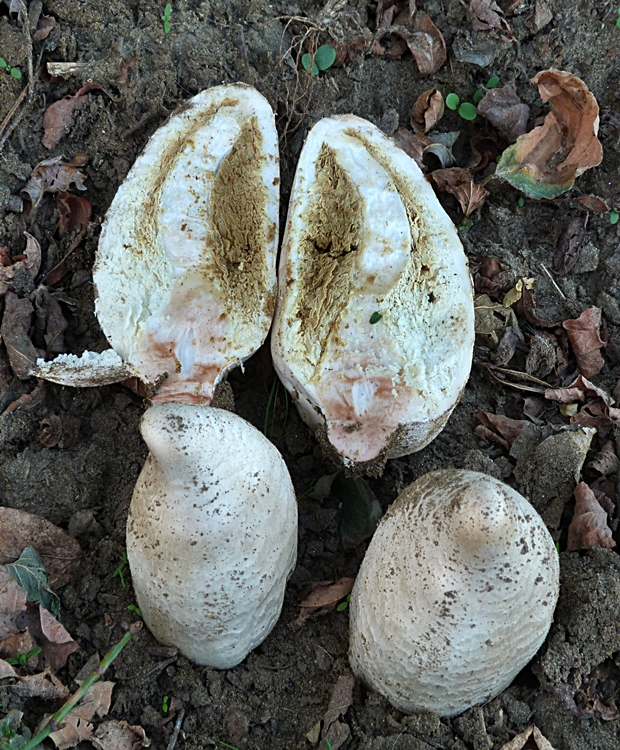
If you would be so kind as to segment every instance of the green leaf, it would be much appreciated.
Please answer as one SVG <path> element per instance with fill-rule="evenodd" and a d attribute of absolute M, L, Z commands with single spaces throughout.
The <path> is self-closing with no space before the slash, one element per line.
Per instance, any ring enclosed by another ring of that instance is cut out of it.
<path fill-rule="evenodd" d="M 339 612 L 341 612 L 347 609 L 348 605 L 348 603 L 349 602 L 345 601 L 337 605 L 336 610 Z"/>
<path fill-rule="evenodd" d="M 302 65 L 306 71 L 310 70 L 311 57 L 310 53 L 306 53 L 301 57 Z M 314 61 L 312 64 L 312 75 L 318 75 L 319 71 L 318 67 Z"/>
<path fill-rule="evenodd" d="M 500 78 L 498 76 L 494 76 L 486 83 L 486 88 L 489 89 L 496 87 L 500 82 Z"/>
<path fill-rule="evenodd" d="M 619 17 L 616 22 L 616 25 L 619 29 L 620 27 L 620 17 Z"/>
<path fill-rule="evenodd" d="M 458 95 L 454 93 L 451 93 L 446 96 L 445 100 L 445 104 L 448 108 L 452 110 L 456 110 L 460 102 L 460 99 Z"/>
<path fill-rule="evenodd" d="M 22 78 L 22 74 L 20 70 L 16 68 L 11 68 L 10 71 L 11 76 L 15 78 L 16 79 L 20 79 Z"/>
<path fill-rule="evenodd" d="M 463 102 L 460 106 L 458 111 L 460 116 L 466 120 L 472 121 L 476 118 L 477 114 L 477 110 L 474 105 L 468 102 Z"/>
<path fill-rule="evenodd" d="M 518 201 L 518 203 L 519 207 L 523 207 L 525 204 L 525 199 L 522 197 L 520 197 Z"/>
<path fill-rule="evenodd" d="M 6 61 L 2 58 L 0 58 L 0 67 L 3 68 L 7 68 L 9 67 Z"/>
<path fill-rule="evenodd" d="M 473 97 L 474 102 L 477 104 L 481 101 L 484 95 L 485 94 L 481 91 L 483 90 L 478 89 L 475 93 Z"/>
<path fill-rule="evenodd" d="M 172 9 L 172 5 L 171 3 L 167 3 L 164 10 L 165 15 L 169 17 L 171 16 Z"/>
<path fill-rule="evenodd" d="M 336 51 L 330 44 L 325 44 L 318 48 L 315 54 L 315 63 L 319 70 L 323 71 L 329 68 L 334 64 L 336 57 Z"/>
<path fill-rule="evenodd" d="M 610 224 L 613 225 L 617 224 L 620 217 L 620 214 L 617 209 L 613 209 L 610 214 Z"/>
<path fill-rule="evenodd" d="M 164 31 L 166 34 L 170 33 L 171 28 L 171 24 L 169 20 L 165 20 L 164 23 Z"/>
<path fill-rule="evenodd" d="M 26 547 L 16 562 L 5 565 L 10 573 L 27 592 L 29 601 L 39 602 L 45 608 L 58 620 L 60 620 L 60 603 L 57 595 L 51 590 L 46 574 L 45 567 L 39 555 L 35 549 Z"/>
<path fill-rule="evenodd" d="M 373 325 L 377 323 L 382 319 L 383 315 L 377 311 L 374 311 L 369 320 L 369 324 Z"/>

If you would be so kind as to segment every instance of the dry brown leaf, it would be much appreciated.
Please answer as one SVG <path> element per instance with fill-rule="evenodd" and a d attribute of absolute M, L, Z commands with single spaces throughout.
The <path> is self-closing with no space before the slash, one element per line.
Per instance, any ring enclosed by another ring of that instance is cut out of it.
<path fill-rule="evenodd" d="M 146 737 L 144 729 L 140 726 L 131 726 L 125 721 L 110 720 L 100 724 L 95 733 L 90 739 L 91 743 L 97 748 L 101 750 L 137 750 L 142 747 L 150 747 L 151 741 Z"/>
<path fill-rule="evenodd" d="M 52 590 L 69 582 L 82 557 L 82 551 L 78 542 L 59 528 L 42 517 L 21 510 L 0 506 L 0 564 L 14 562 L 20 555 L 25 547 L 32 547 L 39 553 L 45 566 L 47 576 Z"/>
<path fill-rule="evenodd" d="M 582 216 L 575 216 L 569 221 L 567 226 L 559 241 L 554 257 L 554 268 L 561 273 L 568 273 L 573 269 L 579 259 L 581 249 L 586 237 L 586 223 Z"/>
<path fill-rule="evenodd" d="M 466 10 L 467 17 L 475 31 L 491 31 L 495 30 L 503 32 L 507 41 L 512 41 L 514 38 L 510 26 L 502 14 L 502 10 L 494 0 L 472 0 Z"/>
<path fill-rule="evenodd" d="M 90 101 L 89 92 L 95 89 L 101 90 L 102 86 L 95 82 L 88 82 L 74 95 L 68 95 L 50 105 L 47 109 L 43 117 L 44 136 L 41 143 L 48 149 L 53 148 L 73 124 L 73 115 L 74 111 L 88 105 Z"/>
<path fill-rule="evenodd" d="M 17 683 L 11 686 L 12 690 L 22 697 L 36 697 L 46 701 L 63 700 L 69 696 L 69 691 L 56 676 L 46 669 L 45 671 L 37 674 L 19 677 Z"/>
<path fill-rule="evenodd" d="M 405 36 L 405 40 L 417 64 L 420 75 L 424 76 L 436 73 L 446 60 L 447 54 L 445 42 L 442 34 L 429 17 L 424 11 L 418 10 L 415 14 L 413 21 L 413 33 Z"/>
<path fill-rule="evenodd" d="M 61 727 L 58 731 L 52 732 L 49 736 L 55 744 L 58 750 L 64 750 L 75 746 L 84 740 L 90 739 L 94 728 L 90 722 L 95 715 L 102 717 L 107 714 L 109 710 L 114 682 L 96 682 L 86 693 L 82 699 L 67 715 L 63 720 Z"/>
<path fill-rule="evenodd" d="M 26 612 L 27 596 L 26 590 L 22 588 L 10 572 L 4 566 L 0 566 L 0 640 L 20 632 L 20 627 L 15 623 L 19 616 Z"/>
<path fill-rule="evenodd" d="M 5 658 L 16 658 L 18 653 L 27 654 L 32 650 L 37 647 L 37 643 L 26 627 L 24 631 L 9 636 L 0 641 L 0 657 Z M 28 663 L 29 668 L 35 670 L 39 660 L 37 653 Z"/>
<path fill-rule="evenodd" d="M 594 476 L 601 476 L 606 477 L 616 472 L 620 465 L 620 461 L 615 453 L 614 441 L 608 441 L 596 455 L 592 460 L 587 463 L 587 468 L 592 472 Z"/>
<path fill-rule="evenodd" d="M 15 671 L 11 665 L 3 659 L 0 659 L 0 680 L 3 679 L 15 677 L 17 676 Z"/>
<path fill-rule="evenodd" d="M 485 117 L 499 132 L 506 140 L 510 144 L 514 143 L 518 137 L 526 133 L 529 114 L 529 106 L 521 101 L 516 92 L 515 83 L 509 83 L 504 86 L 487 90 L 485 94 L 477 106 L 478 113 Z"/>
<path fill-rule="evenodd" d="M 297 625 L 301 625 L 314 613 L 320 610 L 327 611 L 334 608 L 338 602 L 349 594 L 352 590 L 355 578 L 344 577 L 335 582 L 330 581 L 317 584 L 306 598 L 300 603 L 300 612 L 296 622 Z"/>
<path fill-rule="evenodd" d="M 527 421 L 514 419 L 501 415 L 484 412 L 480 412 L 475 416 L 483 424 L 475 428 L 474 432 L 478 436 L 501 445 L 508 451 L 513 443 L 528 423 Z"/>
<path fill-rule="evenodd" d="M 7 250 L 6 254 L 1 254 L 2 265 L 0 265 L 0 295 L 4 294 L 11 288 L 11 284 L 21 276 L 25 275 L 33 282 L 39 271 L 41 260 L 41 248 L 39 243 L 35 237 L 26 232 L 23 233 L 26 238 L 26 247 L 23 256 L 20 256 L 17 260 L 9 255 Z"/>
<path fill-rule="evenodd" d="M 341 747 L 351 734 L 349 726 L 345 723 L 339 721 L 339 718 L 345 714 L 353 702 L 354 676 L 350 674 L 340 675 L 333 689 L 330 699 L 328 707 L 323 719 L 323 726 L 321 738 L 329 740 L 332 748 L 336 750 Z"/>
<path fill-rule="evenodd" d="M 436 87 L 423 93 L 417 100 L 412 111 L 411 124 L 414 130 L 418 134 L 423 134 L 427 132 L 436 125 L 443 115 L 444 111 L 444 99 L 441 93 Z"/>
<path fill-rule="evenodd" d="M 21 381 L 30 378 L 30 372 L 34 369 L 38 355 L 28 335 L 34 310 L 32 305 L 28 299 L 18 297 L 15 293 L 8 291 L 5 296 L 5 309 L 0 330 L 13 372 Z"/>
<path fill-rule="evenodd" d="M 575 488 L 575 506 L 573 518 L 568 530 L 567 552 L 583 549 L 587 550 L 595 546 L 600 546 L 606 548 L 612 548 L 616 546 L 612 536 L 611 530 L 607 524 L 607 514 L 597 500 L 593 492 L 585 482 L 580 482 Z"/>
<path fill-rule="evenodd" d="M 27 198 L 33 203 L 33 210 L 38 204 L 45 193 L 54 193 L 67 191 L 72 184 L 79 190 L 87 190 L 84 181 L 86 175 L 78 169 L 88 162 L 88 156 L 80 153 L 68 162 L 63 162 L 63 155 L 41 161 L 34 169 L 29 181 L 20 192 L 22 196 Z"/>
<path fill-rule="evenodd" d="M 57 446 L 63 449 L 71 447 L 77 442 L 81 421 L 81 417 L 73 417 L 69 415 L 63 414 L 61 415 L 53 415 L 41 421 L 38 436 L 38 441 L 47 448 L 51 448 Z"/>
<path fill-rule="evenodd" d="M 36 291 L 35 296 L 35 324 L 34 343 L 39 348 L 44 348 L 46 358 L 65 351 L 64 333 L 68 325 L 58 301 L 50 292 L 46 286 L 40 285 Z"/>
<path fill-rule="evenodd" d="M 22 622 L 26 626 L 42 648 L 41 656 L 44 666 L 55 672 L 65 665 L 69 655 L 78 649 L 78 645 L 73 639 L 63 625 L 57 621 L 49 611 L 35 602 L 27 602 L 26 614 L 22 616 Z"/>
<path fill-rule="evenodd" d="M 553 14 L 545 1 L 546 0 L 536 0 L 534 13 L 530 18 L 526 19 L 525 24 L 533 33 L 536 33 L 553 20 Z"/>
<path fill-rule="evenodd" d="M 42 14 L 39 19 L 36 29 L 33 35 L 33 41 L 36 42 L 42 41 L 48 37 L 52 29 L 57 25 L 57 21 L 55 17 Z"/>
<path fill-rule="evenodd" d="M 537 74 L 531 82 L 538 87 L 542 101 L 552 103 L 553 107 L 545 117 L 542 124 L 520 138 L 502 154 L 495 173 L 534 199 L 552 199 L 571 188 L 576 178 L 589 168 L 600 164 L 603 155 L 601 145 L 597 137 L 599 122 L 599 109 L 596 100 L 582 80 L 568 72 L 551 69 Z"/>
<path fill-rule="evenodd" d="M 588 209 L 597 213 L 605 213 L 610 210 L 610 208 L 606 201 L 596 196 L 590 195 L 585 195 L 572 199 L 574 202 L 578 202 Z"/>
<path fill-rule="evenodd" d="M 490 162 L 494 162 L 501 153 L 506 148 L 507 144 L 504 140 L 494 129 L 487 133 L 474 133 L 470 139 L 470 146 L 472 155 L 466 167 L 472 172 L 477 172 L 486 169 Z"/>
<path fill-rule="evenodd" d="M 535 725 L 532 725 L 522 733 L 517 735 L 511 740 L 500 748 L 500 750 L 523 750 L 527 747 L 531 750 L 555 750 L 550 742 L 546 739 Z"/>
<path fill-rule="evenodd" d="M 425 135 L 412 133 L 404 128 L 400 126 L 397 131 L 392 137 L 395 143 L 411 158 L 415 161 L 422 171 L 426 171 L 427 167 L 423 161 L 423 154 L 426 148 L 434 143 L 431 139 Z"/>
<path fill-rule="evenodd" d="M 610 395 L 603 389 L 595 385 L 580 374 L 574 382 L 564 388 L 550 389 L 546 390 L 544 394 L 545 398 L 554 401 L 562 403 L 571 403 L 577 401 L 585 401 L 586 397 L 601 399 L 606 406 L 610 406 L 612 402 Z"/>
<path fill-rule="evenodd" d="M 481 207 L 489 193 L 484 187 L 475 183 L 469 171 L 462 168 L 455 167 L 448 169 L 436 170 L 429 175 L 429 179 L 433 181 L 438 190 L 447 192 L 456 197 L 466 217 L 476 210 Z"/>
<path fill-rule="evenodd" d="M 581 374 L 588 379 L 598 374 L 604 366 L 605 362 L 599 350 L 604 344 L 599 335 L 601 320 L 601 308 L 593 307 L 583 311 L 579 318 L 563 321 L 563 327 L 567 331 Z"/>

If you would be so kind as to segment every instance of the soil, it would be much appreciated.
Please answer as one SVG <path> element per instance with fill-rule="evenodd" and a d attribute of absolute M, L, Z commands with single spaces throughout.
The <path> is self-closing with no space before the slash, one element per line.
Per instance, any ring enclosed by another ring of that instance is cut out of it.
<path fill-rule="evenodd" d="M 620 203 L 618 136 L 620 132 L 620 41 L 616 5 L 609 0 L 501 1 L 516 41 L 505 41 L 499 33 L 472 30 L 460 0 L 418 0 L 446 38 L 448 60 L 437 73 L 422 78 L 409 52 L 397 59 L 360 52 L 355 60 L 310 78 L 292 61 L 312 44 L 356 39 L 363 27 L 373 27 L 377 3 L 367 0 L 272 2 L 265 0 L 174 0 L 169 35 L 163 29 L 164 0 L 43 0 L 43 12 L 58 20 L 46 41 L 35 43 L 35 60 L 85 63 L 78 72 L 64 79 L 38 78 L 33 100 L 0 154 L 0 244 L 22 251 L 25 228 L 42 243 L 44 273 L 56 266 L 66 247 L 55 236 L 59 215 L 53 195 L 45 197 L 30 225 L 16 199 L 37 163 L 51 156 L 89 154 L 85 195 L 94 207 L 91 230 L 68 260 L 69 272 L 55 285 L 67 323 L 65 351 L 103 350 L 108 347 L 94 316 L 91 273 L 101 221 L 116 191 L 151 134 L 186 99 L 210 86 L 240 80 L 256 86 L 274 106 L 281 139 L 282 225 L 296 163 L 307 129 L 323 115 L 354 112 L 393 134 L 399 122 L 406 127 L 419 94 L 434 87 L 468 98 L 494 75 L 511 82 L 535 115 L 544 111 L 531 79 L 538 71 L 557 67 L 583 78 L 601 106 L 602 164 L 580 176 L 572 195 L 596 195 Z M 177 748 L 310 748 L 306 734 L 323 718 L 338 677 L 347 673 L 348 613 L 332 611 L 295 625 L 299 604 L 316 583 L 356 574 L 367 544 L 343 535 L 338 497 L 310 490 L 333 469 L 279 388 L 270 436 L 287 461 L 299 499 L 299 556 L 278 624 L 266 641 L 233 670 L 204 669 L 159 646 L 145 629 L 132 640 L 109 670 L 116 685 L 109 717 L 143 725 L 156 750 L 167 748 L 179 709 L 185 710 Z M 122 385 L 80 390 L 45 384 L 29 402 L 0 416 L 0 497 L 2 504 L 38 514 L 76 535 L 86 555 L 72 582 L 60 590 L 63 623 L 81 646 L 58 675 L 68 686 L 88 658 L 117 642 L 134 615 L 126 608 L 134 603 L 129 575 L 124 588 L 115 572 L 122 560 L 126 519 L 132 490 L 147 454 L 137 426 L 146 404 Z M 620 562 L 616 551 L 596 548 L 588 552 L 561 552 L 562 589 L 552 631 L 538 656 L 499 697 L 450 721 L 426 713 L 406 717 L 360 683 L 355 686 L 353 703 L 343 718 L 352 733 L 343 747 L 352 750 L 495 750 L 534 722 L 557 750 L 611 750 L 620 746 L 620 724 L 613 711 L 620 684 Z M 607 214 L 590 213 L 577 263 L 567 274 L 553 265 L 561 233 L 575 217 L 586 220 L 586 208 L 573 203 L 518 202 L 521 193 L 494 179 L 485 205 L 460 232 L 467 254 L 499 259 L 503 270 L 496 280 L 505 293 L 521 277 L 534 278 L 538 316 L 553 322 L 575 317 L 594 304 L 602 308 L 606 330 L 605 367 L 595 381 L 611 392 L 620 374 L 620 303 L 615 255 L 620 249 L 619 230 Z M 473 468 L 501 478 L 529 495 L 564 550 L 577 464 L 615 436 L 611 428 L 601 428 L 589 446 L 527 449 L 518 458 L 474 435 L 480 410 L 520 417 L 524 393 L 495 381 L 476 363 L 462 399 L 442 433 L 420 453 L 388 462 L 382 477 L 367 480 L 384 512 L 402 488 L 427 471 L 443 467 Z M 265 347 L 230 378 L 237 413 L 262 430 L 274 377 Z M 27 49 L 24 35 L 6 1 L 0 7 L 0 55 L 25 75 L 20 81 L 0 70 L 0 120 L 6 116 L 26 83 Z M 42 144 L 42 115 L 49 104 L 78 91 L 88 80 L 100 83 L 58 144 L 49 151 Z M 523 339 L 509 367 L 545 372 L 544 330 L 519 318 Z M 44 447 L 37 438 L 42 418 L 67 414 L 81 419 L 78 440 L 70 447 Z M 485 125 L 447 110 L 437 131 L 462 131 L 454 152 L 461 167 L 467 163 L 470 136 Z M 30 728 L 54 707 L 0 687 L 2 711 L 20 707 Z M 0 391 L 0 411 L 37 386 L 36 380 L 10 377 Z M 538 418 L 541 439 L 572 434 L 544 427 L 569 423 L 552 402 Z M 475 362 L 492 362 L 498 341 L 481 334 L 474 355 Z M 553 17 L 540 31 L 531 31 L 535 5 L 546 5 Z M 456 224 L 463 220 L 456 200 L 442 194 L 442 201 Z M 593 710 L 587 691 L 592 690 L 609 711 Z M 161 710 L 164 695 L 173 703 L 167 714 Z M 561 296 L 540 264 L 553 272 Z M 544 376 L 554 386 L 553 363 Z"/>

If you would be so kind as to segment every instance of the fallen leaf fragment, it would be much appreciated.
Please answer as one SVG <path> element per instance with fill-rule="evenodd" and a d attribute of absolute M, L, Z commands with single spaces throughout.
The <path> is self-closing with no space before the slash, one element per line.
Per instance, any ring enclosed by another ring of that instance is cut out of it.
<path fill-rule="evenodd" d="M 582 195 L 571 200 L 578 202 L 588 209 L 597 213 L 605 213 L 611 209 L 607 203 L 607 202 L 597 196 L 589 195 Z"/>
<path fill-rule="evenodd" d="M 596 398 L 600 399 L 607 406 L 612 405 L 612 400 L 609 394 L 603 389 L 593 384 L 582 375 L 579 375 L 574 382 L 564 388 L 550 389 L 546 390 L 544 394 L 545 398 L 554 401 L 562 403 L 570 403 L 576 401 L 585 401 L 586 397 Z"/>
<path fill-rule="evenodd" d="M 596 455 L 592 460 L 587 463 L 587 468 L 597 476 L 606 477 L 616 472 L 620 465 L 620 460 L 616 454 L 613 441 L 608 441 Z"/>
<path fill-rule="evenodd" d="M 302 625 L 311 615 L 320 610 L 327 611 L 334 609 L 337 603 L 349 594 L 352 590 L 355 578 L 344 577 L 335 582 L 329 581 L 318 584 L 300 604 L 300 612 L 296 622 L 297 625 Z"/>
<path fill-rule="evenodd" d="M 533 289 L 535 278 L 520 278 L 515 286 L 506 293 L 503 299 L 502 303 L 504 307 L 511 307 L 521 300 L 524 292 L 527 289 Z"/>
<path fill-rule="evenodd" d="M 567 332 L 581 373 L 586 378 L 594 377 L 603 369 L 605 362 L 601 354 L 600 349 L 604 344 L 600 337 L 599 333 L 601 322 L 601 308 L 593 307 L 583 311 L 579 318 L 564 321 L 562 325 Z"/>
<path fill-rule="evenodd" d="M 576 178 L 589 168 L 596 166 L 602 161 L 602 148 L 597 136 L 599 124 L 599 109 L 595 98 L 581 79 L 565 71 L 550 69 L 537 74 L 531 82 L 538 86 L 542 102 L 552 102 L 553 108 L 545 117 L 543 124 L 519 138 L 516 143 L 504 151 L 497 166 L 495 175 L 507 181 L 530 197 L 552 199 L 571 188 Z"/>
<path fill-rule="evenodd" d="M 62 700 L 68 697 L 69 691 L 67 687 L 47 668 L 45 671 L 37 674 L 24 676 L 18 678 L 18 682 L 11 686 L 12 691 L 23 697 L 35 697 L 47 701 Z"/>
<path fill-rule="evenodd" d="M 420 75 L 424 76 L 436 73 L 447 59 L 446 45 L 442 34 L 429 17 L 424 11 L 418 10 L 415 15 L 413 25 L 414 33 L 406 38 L 407 44 L 416 62 Z"/>
<path fill-rule="evenodd" d="M 5 658 L 16 658 L 18 653 L 27 654 L 37 647 L 37 643 L 26 627 L 26 630 L 7 637 L 0 641 L 0 657 Z M 28 667 L 34 671 L 37 667 L 39 659 L 37 654 L 28 661 Z"/>
<path fill-rule="evenodd" d="M 131 726 L 125 721 L 110 720 L 100 724 L 94 735 L 90 737 L 91 743 L 100 750 L 137 750 L 142 747 L 150 747 L 151 741 L 146 737 L 144 729 L 140 726 Z"/>
<path fill-rule="evenodd" d="M 48 37 L 52 29 L 57 25 L 57 21 L 55 17 L 42 14 L 39 19 L 36 29 L 33 35 L 33 41 L 36 42 L 42 41 Z"/>
<path fill-rule="evenodd" d="M 521 433 L 525 427 L 529 423 L 524 420 L 517 420 L 501 415 L 484 412 L 480 412 L 475 416 L 482 424 L 475 428 L 474 433 L 483 439 L 500 444 L 508 451 L 513 443 Z"/>
<path fill-rule="evenodd" d="M 101 90 L 102 86 L 95 82 L 88 82 L 73 95 L 68 95 L 50 105 L 47 109 L 43 117 L 44 136 L 41 143 L 48 149 L 53 148 L 73 124 L 73 112 L 89 104 L 90 100 L 88 93 L 95 89 Z"/>
<path fill-rule="evenodd" d="M 426 148 L 434 143 L 432 139 L 424 135 L 413 133 L 400 126 L 392 137 L 395 143 L 411 158 L 415 161 L 422 171 L 426 171 L 427 166 L 423 161 L 423 154 Z"/>
<path fill-rule="evenodd" d="M 351 673 L 339 676 L 331 695 L 327 711 L 324 716 L 323 721 L 322 739 L 326 739 L 330 742 L 332 750 L 336 750 L 341 747 L 351 734 L 350 727 L 345 723 L 339 721 L 339 718 L 345 714 L 353 702 L 353 696 L 354 678 Z"/>
<path fill-rule="evenodd" d="M 491 89 L 487 91 L 477 106 L 477 111 L 489 121 L 510 144 L 514 143 L 518 137 L 526 133 L 530 107 L 521 101 L 516 92 L 515 83 L 509 83 L 504 86 Z"/>
<path fill-rule="evenodd" d="M 534 14 L 529 18 L 525 20 L 525 24 L 533 33 L 537 33 L 553 19 L 553 14 L 545 1 L 546 0 L 536 0 L 535 5 Z"/>
<path fill-rule="evenodd" d="M 500 750 L 525 750 L 526 746 L 530 750 L 555 750 L 550 742 L 546 739 L 535 725 L 532 725 L 522 733 L 517 735 L 511 740 L 500 748 Z"/>
<path fill-rule="evenodd" d="M 22 196 L 27 197 L 33 205 L 33 211 L 45 193 L 54 193 L 67 191 L 72 184 L 79 190 L 87 190 L 84 181 L 86 175 L 78 169 L 88 162 L 88 156 L 84 154 L 78 154 L 70 162 L 64 162 L 62 155 L 41 161 L 34 169 L 28 182 L 20 192 Z"/>
<path fill-rule="evenodd" d="M 444 99 L 441 93 L 436 87 L 423 93 L 417 100 L 414 106 L 411 118 L 411 124 L 415 132 L 419 134 L 424 134 L 434 127 L 444 114 Z"/>
<path fill-rule="evenodd" d="M 78 542 L 62 530 L 42 517 L 15 508 L 0 507 L 0 565 L 15 561 L 21 554 L 25 547 L 31 547 L 37 550 L 44 564 L 50 585 L 52 589 L 65 585 L 70 581 L 82 557 L 82 551 Z"/>
<path fill-rule="evenodd" d="M 561 273 L 568 273 L 573 269 L 579 259 L 581 249 L 586 237 L 586 231 L 587 219 L 585 222 L 583 217 L 575 216 L 569 222 L 559 241 L 554 257 L 554 268 Z"/>
<path fill-rule="evenodd" d="M 80 742 L 91 738 L 94 728 L 90 721 L 96 715 L 103 718 L 109 710 L 114 682 L 96 682 L 86 693 L 82 699 L 65 717 L 59 730 L 52 732 L 49 736 L 55 744 L 58 750 L 64 750 L 76 746 Z"/>
<path fill-rule="evenodd" d="M 0 295 L 4 294 L 11 288 L 11 284 L 22 275 L 26 275 L 32 283 L 39 272 L 41 261 L 41 248 L 39 243 L 35 237 L 25 231 L 26 243 L 26 247 L 24 251 L 24 256 L 17 260 L 9 255 L 7 250 L 6 254 L 0 252 L 0 259 L 2 263 L 0 266 Z"/>
<path fill-rule="evenodd" d="M 5 294 L 5 308 L 0 331 L 9 359 L 12 370 L 19 379 L 24 380 L 30 378 L 30 373 L 36 365 L 38 354 L 28 335 L 34 310 L 30 301 L 25 298 L 20 298 L 14 293 L 10 291 Z"/>
<path fill-rule="evenodd" d="M 44 663 L 51 671 L 56 672 L 64 666 L 70 654 L 78 650 L 78 645 L 61 623 L 57 621 L 51 613 L 43 607 L 38 606 L 38 612 L 34 614 L 34 604 L 29 604 L 28 609 L 33 608 L 33 618 L 29 623 L 29 629 L 42 647 L 41 655 Z"/>
<path fill-rule="evenodd" d="M 15 671 L 13 667 L 7 662 L 3 659 L 0 659 L 0 680 L 3 679 L 15 677 L 17 676 Z"/>
<path fill-rule="evenodd" d="M 568 530 L 567 552 L 583 549 L 590 549 L 595 546 L 599 546 L 610 549 L 616 546 L 611 530 L 607 524 L 607 514 L 597 500 L 593 492 L 585 482 L 580 482 L 575 488 L 575 506 L 573 518 Z"/>
<path fill-rule="evenodd" d="M 79 430 L 81 422 L 81 418 L 72 416 L 65 414 L 60 415 L 53 415 L 41 421 L 38 436 L 38 441 L 47 448 L 51 448 L 57 446 L 62 449 L 70 448 L 77 442 Z"/>
<path fill-rule="evenodd" d="M 503 32 L 507 41 L 512 41 L 514 38 L 509 24 L 503 16 L 502 10 L 494 0 L 472 0 L 466 10 L 466 15 L 472 26 L 475 31 L 490 31 L 497 30 Z"/>
<path fill-rule="evenodd" d="M 445 191 L 456 197 L 466 217 L 476 210 L 481 207 L 489 193 L 484 187 L 475 183 L 469 171 L 458 167 L 448 169 L 436 170 L 429 175 L 429 178 L 440 191 Z"/>

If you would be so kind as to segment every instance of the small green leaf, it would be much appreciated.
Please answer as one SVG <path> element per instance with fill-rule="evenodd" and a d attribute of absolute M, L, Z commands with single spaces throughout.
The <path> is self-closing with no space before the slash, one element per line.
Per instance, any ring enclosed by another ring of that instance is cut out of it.
<path fill-rule="evenodd" d="M 310 71 L 311 56 L 309 53 L 305 53 L 302 57 L 302 65 L 306 71 Z M 312 64 L 312 75 L 318 75 L 319 71 L 318 67 L 314 61 Z"/>
<path fill-rule="evenodd" d="M 619 29 L 620 27 L 620 17 L 619 17 L 616 22 L 616 25 Z"/>
<path fill-rule="evenodd" d="M 50 589 L 43 562 L 35 549 L 26 547 L 17 561 L 6 566 L 11 574 L 28 593 L 28 600 L 38 602 L 52 614 L 56 619 L 60 621 L 60 603 L 57 595 Z"/>
<path fill-rule="evenodd" d="M 327 738 L 325 738 L 325 740 L 326 750 L 332 750 L 332 746 L 330 740 Z"/>
<path fill-rule="evenodd" d="M 165 20 L 164 23 L 164 31 L 166 34 L 170 33 L 171 28 L 171 24 L 169 20 Z"/>
<path fill-rule="evenodd" d="M 377 323 L 382 319 L 383 315 L 377 311 L 374 311 L 369 320 L 369 324 L 373 325 Z"/>
<path fill-rule="evenodd" d="M 7 68 L 9 67 L 6 61 L 2 58 L 0 58 L 0 67 L 3 68 Z"/>
<path fill-rule="evenodd" d="M 496 87 L 500 82 L 500 78 L 498 76 L 494 76 L 486 83 L 486 88 L 489 89 Z"/>
<path fill-rule="evenodd" d="M 484 95 L 485 94 L 481 91 L 483 90 L 478 89 L 475 93 L 473 97 L 474 102 L 477 104 L 481 101 Z"/>
<path fill-rule="evenodd" d="M 468 102 L 463 102 L 460 106 L 458 111 L 460 116 L 464 119 L 469 121 L 473 121 L 477 115 L 477 111 L 476 107 L 472 104 Z"/>
<path fill-rule="evenodd" d="M 341 612 L 347 609 L 348 605 L 348 602 L 344 601 L 344 602 L 339 603 L 336 609 L 339 612 Z"/>
<path fill-rule="evenodd" d="M 610 224 L 613 225 L 617 224 L 620 217 L 620 213 L 617 209 L 613 209 L 610 214 Z"/>
<path fill-rule="evenodd" d="M 446 96 L 445 103 L 448 108 L 452 110 L 456 110 L 460 102 L 460 99 L 458 95 L 454 93 L 451 93 Z"/>
<path fill-rule="evenodd" d="M 329 68 L 334 64 L 336 57 L 336 51 L 330 44 L 325 44 L 318 48 L 315 54 L 315 63 L 319 70 L 323 71 Z"/>
<path fill-rule="evenodd" d="M 520 197 L 518 201 L 518 203 L 519 207 L 523 207 L 525 204 L 525 199 L 522 197 Z"/>
<path fill-rule="evenodd" d="M 16 79 L 20 79 L 22 78 L 22 74 L 20 70 L 16 68 L 11 68 L 10 71 L 11 76 L 15 78 Z"/>

